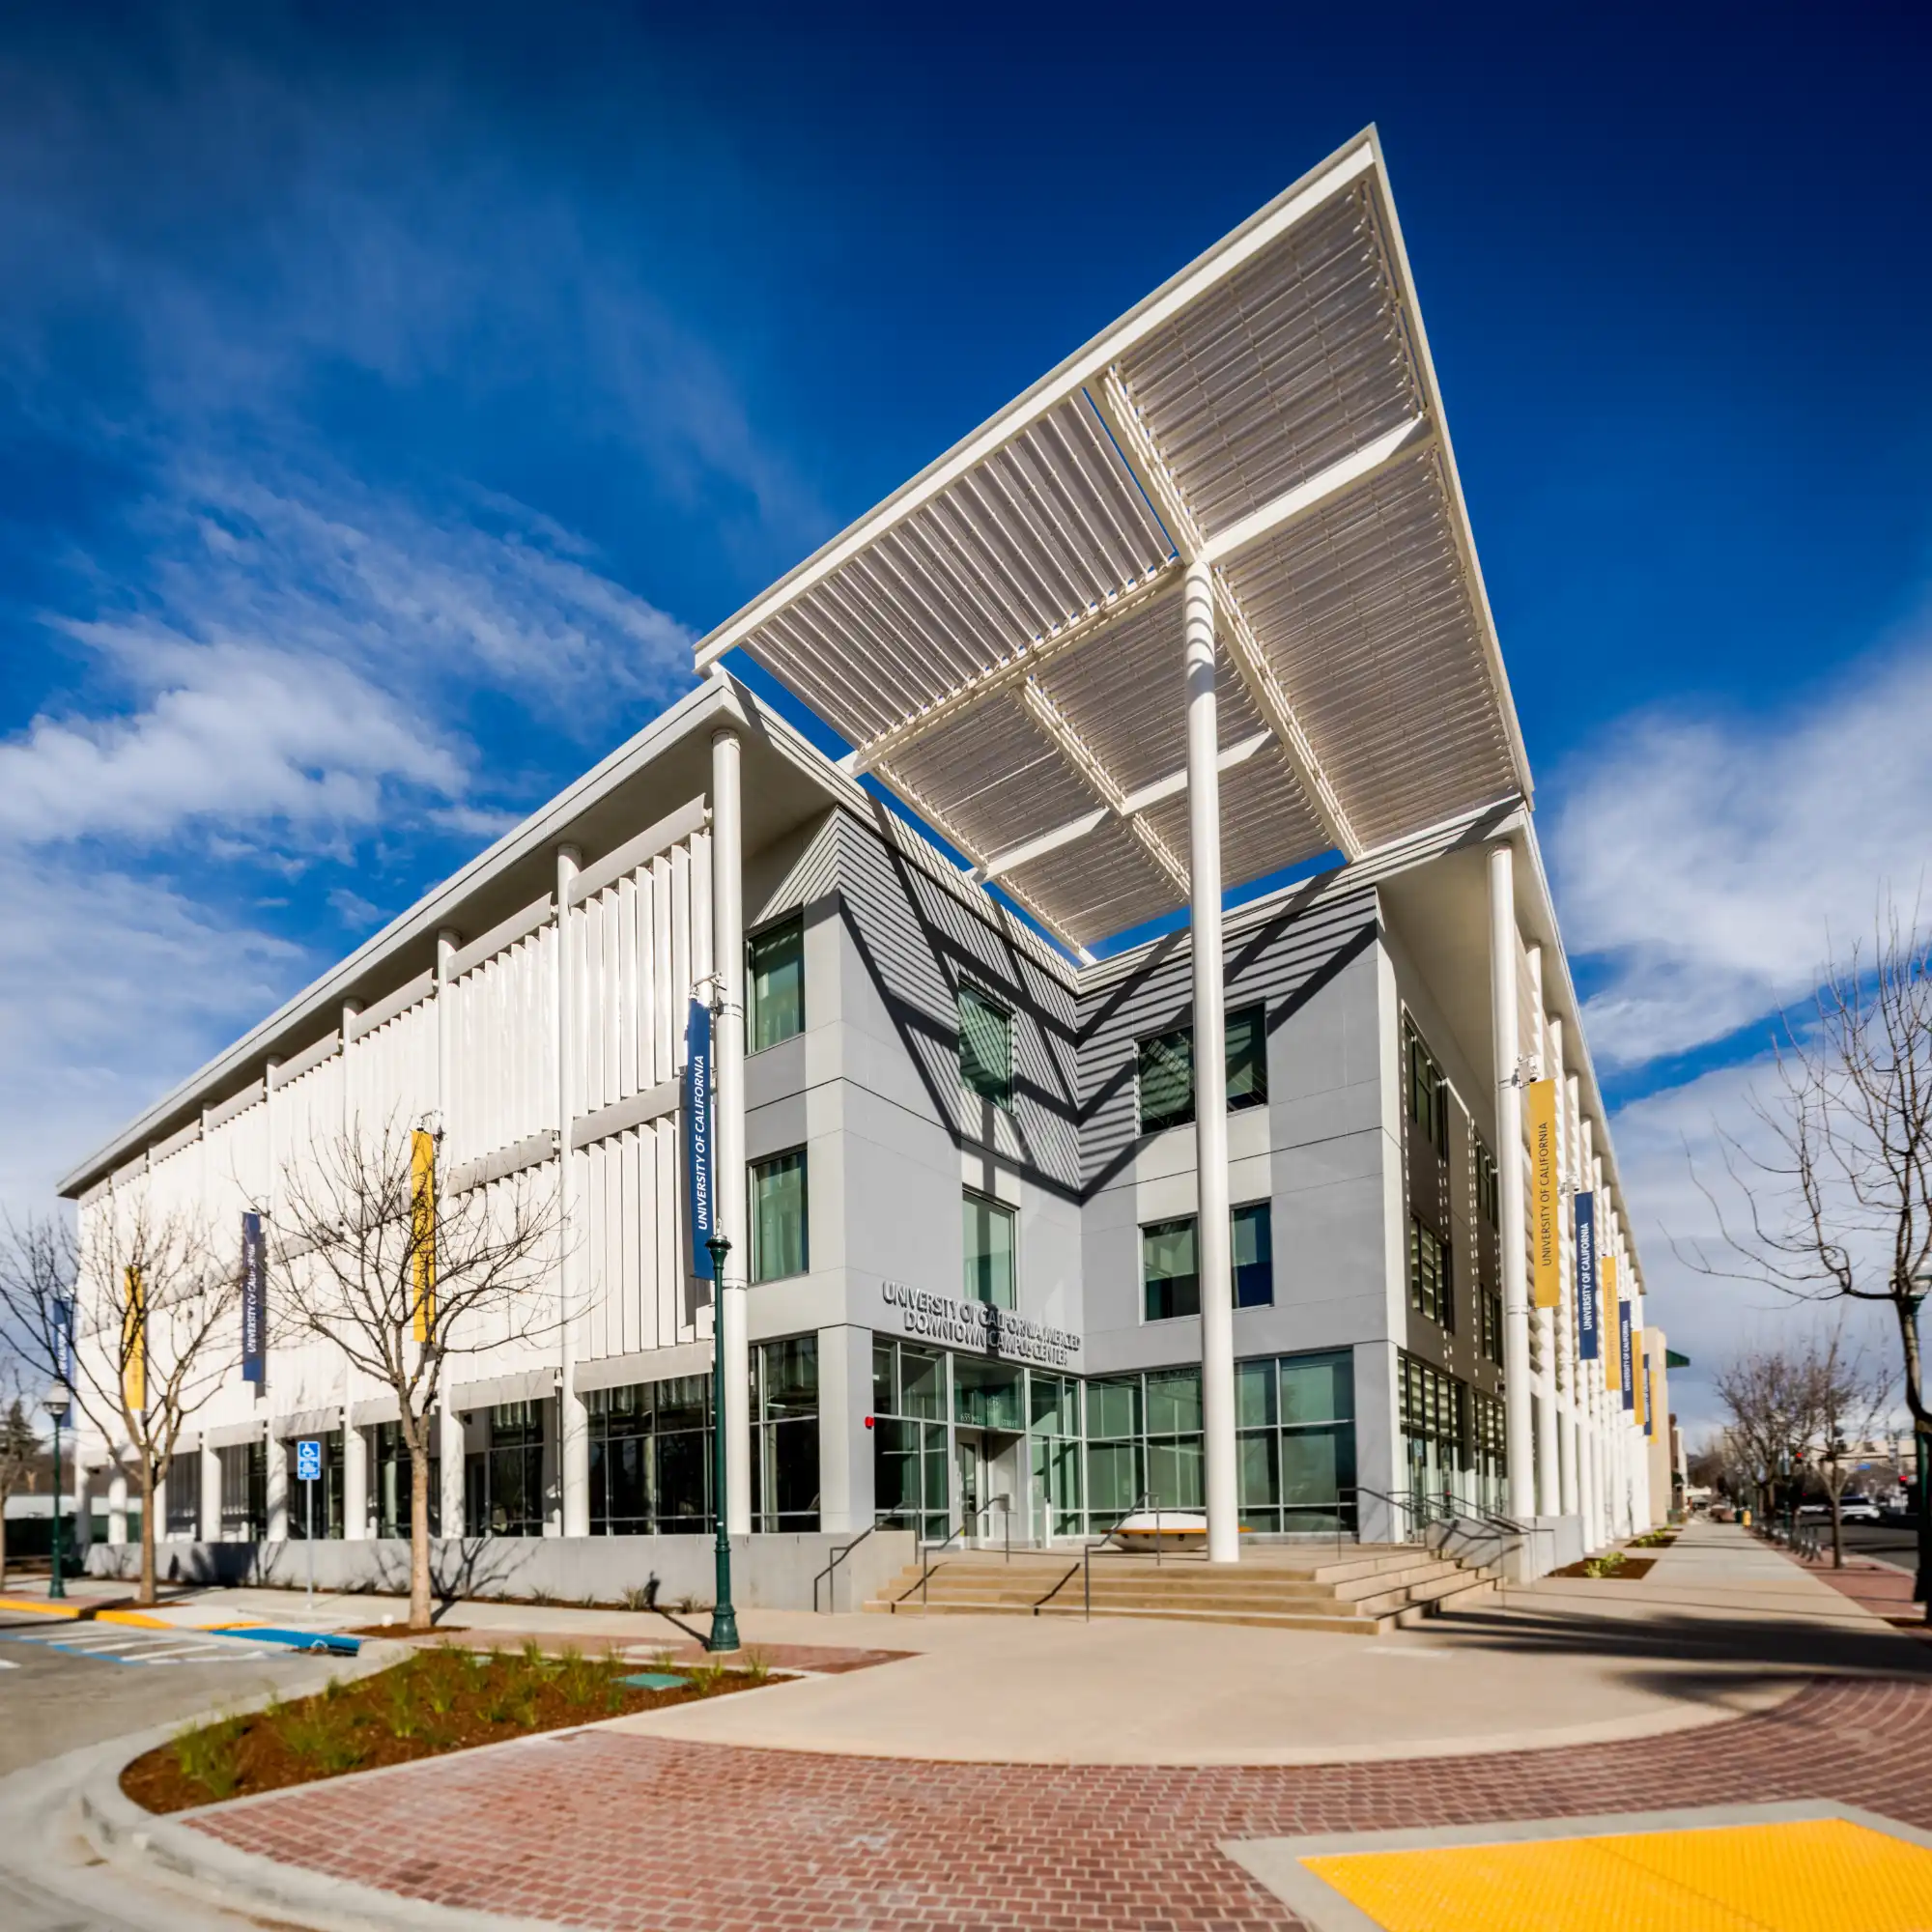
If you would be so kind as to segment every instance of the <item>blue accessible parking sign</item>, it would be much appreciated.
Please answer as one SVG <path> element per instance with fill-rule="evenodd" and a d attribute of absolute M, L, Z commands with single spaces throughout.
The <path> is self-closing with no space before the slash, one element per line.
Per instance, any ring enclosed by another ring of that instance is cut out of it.
<path fill-rule="evenodd" d="M 297 1474 L 298 1480 L 307 1481 L 320 1480 L 322 1472 L 321 1462 L 322 1445 L 320 1439 L 298 1439 L 297 1446 Z"/>

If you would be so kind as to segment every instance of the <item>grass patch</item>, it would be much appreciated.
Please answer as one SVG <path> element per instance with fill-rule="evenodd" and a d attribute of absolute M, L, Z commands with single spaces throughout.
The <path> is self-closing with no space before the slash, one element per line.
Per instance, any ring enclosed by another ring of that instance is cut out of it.
<path fill-rule="evenodd" d="M 276 1700 L 252 1716 L 229 1716 L 193 1727 L 131 1763 L 121 1776 L 122 1788 L 137 1804 L 164 1813 L 529 1734 L 755 1688 L 771 1675 L 761 1660 L 743 1671 L 713 1664 L 670 1666 L 678 1688 L 645 1691 L 618 1681 L 639 1668 L 634 1661 L 586 1656 L 571 1646 L 551 1657 L 533 1642 L 518 1652 L 470 1653 L 448 1644 L 432 1642 L 380 1673 L 352 1681 L 334 1679 L 313 1695 L 291 1701 Z"/>

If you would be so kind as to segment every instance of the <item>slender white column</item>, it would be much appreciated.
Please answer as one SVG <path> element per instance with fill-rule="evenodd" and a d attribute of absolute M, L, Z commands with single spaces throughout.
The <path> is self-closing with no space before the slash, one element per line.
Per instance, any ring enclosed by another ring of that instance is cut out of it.
<path fill-rule="evenodd" d="M 200 1541 L 212 1543 L 221 1541 L 221 1491 L 219 1451 L 204 1437 L 199 1453 L 199 1498 L 198 1524 Z"/>
<path fill-rule="evenodd" d="M 1489 848 L 1490 963 L 1496 1095 L 1496 1143 L 1504 1321 L 1506 1454 L 1511 1516 L 1522 1522 L 1536 1515 L 1535 1455 L 1525 1267 L 1525 1216 L 1519 1060 L 1517 960 L 1518 938 L 1514 908 L 1513 848 L 1504 840 Z"/>
<path fill-rule="evenodd" d="M 1560 1492 L 1558 1442 L 1559 1429 L 1554 1311 L 1532 1305 L 1530 1312 L 1540 1370 L 1535 1378 L 1539 1399 L 1534 1411 L 1536 1468 L 1536 1504 L 1539 1515 L 1557 1515 Z M 1536 1065 L 1527 1077 L 1540 1078 L 1548 1074 L 1542 994 L 1542 947 L 1525 947 L 1534 1032 L 1527 1049 Z"/>
<path fill-rule="evenodd" d="M 366 1440 L 354 1425 L 353 1413 L 357 1395 L 357 1374 L 354 1363 L 345 1356 L 342 1406 L 344 1540 L 364 1540 L 368 1534 L 368 1461 Z M 353 1056 L 350 1028 L 360 1009 L 360 1002 L 344 1002 L 339 1017 L 339 1036 L 342 1064 L 339 1087 L 341 1133 L 345 1151 L 354 1144 L 358 1132 L 352 1077 Z"/>
<path fill-rule="evenodd" d="M 278 1435 L 271 1420 L 267 1426 L 265 1472 L 266 1533 L 268 1541 L 284 1541 L 288 1539 L 289 1462 L 286 1439 Z"/>
<path fill-rule="evenodd" d="M 1224 974 L 1214 619 L 1211 572 L 1198 561 L 1187 568 L 1183 598 L 1186 748 L 1189 816 L 1197 1199 L 1197 1255 L 1201 1309 L 1205 1480 L 1210 1561 L 1230 1564 L 1239 1557 L 1227 1125 Z"/>
<path fill-rule="evenodd" d="M 1565 1516 L 1581 1515 L 1581 1490 L 1578 1467 L 1580 1402 L 1579 1365 L 1576 1350 L 1574 1216 L 1576 1175 L 1573 1152 L 1575 1089 L 1566 1072 L 1562 1020 L 1550 1016 L 1547 1021 L 1549 1064 L 1546 1070 L 1555 1081 L 1558 1104 L 1559 1249 L 1561 1299 L 1553 1315 L 1555 1356 L 1565 1392 L 1559 1413 L 1558 1454 L 1560 1509 Z"/>
<path fill-rule="evenodd" d="M 555 984 L 557 1111 L 559 1146 L 558 1208 L 558 1469 L 561 1493 L 560 1529 L 566 1538 L 589 1535 L 588 1431 L 586 1409 L 574 1385 L 584 1296 L 582 1290 L 582 1232 L 579 1208 L 577 1165 L 572 1151 L 572 1133 L 579 1107 L 580 1043 L 578 948 L 579 922 L 570 909 L 570 895 L 582 859 L 576 847 L 560 846 L 556 857 L 557 948 Z"/>
<path fill-rule="evenodd" d="M 715 1284 L 716 1346 L 723 1350 L 726 1472 L 725 1520 L 729 1535 L 750 1535 L 752 1523 L 750 1381 L 748 1329 L 748 1186 L 745 1157 L 744 1083 L 746 954 L 743 913 L 740 745 L 736 731 L 721 728 L 712 737 L 712 895 L 714 928 L 713 961 L 719 1009 L 714 1032 L 714 1219 L 719 1233 L 730 1243 L 723 1280 Z"/>
<path fill-rule="evenodd" d="M 108 1484 L 108 1531 L 107 1540 L 109 1547 L 123 1547 L 128 1543 L 128 1485 L 126 1470 L 117 1463 L 112 1469 Z"/>

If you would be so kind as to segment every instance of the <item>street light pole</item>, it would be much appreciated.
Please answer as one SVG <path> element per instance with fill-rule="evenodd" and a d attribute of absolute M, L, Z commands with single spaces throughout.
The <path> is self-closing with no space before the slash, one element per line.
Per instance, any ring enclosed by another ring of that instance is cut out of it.
<path fill-rule="evenodd" d="M 1932 1625 L 1932 1484 L 1928 1484 L 1928 1438 L 1916 1416 L 1912 1418 L 1916 1457 L 1918 1535 L 1917 1573 L 1914 1588 L 1915 1598 L 1925 1605 L 1925 1621 Z M 1913 1276 L 1907 1301 L 1908 1313 L 1916 1334 L 1919 1311 L 1932 1286 L 1932 1273 Z M 1919 1353 L 1921 1404 L 1924 1396 L 1922 1350 Z"/>
<path fill-rule="evenodd" d="M 61 1424 L 70 1403 L 66 1388 L 56 1384 L 48 1393 L 43 1402 L 53 1423 L 52 1455 L 52 1474 L 51 1570 L 48 1595 L 51 1600 L 65 1600 L 67 1593 L 62 1570 L 61 1474 Z"/>
<path fill-rule="evenodd" d="M 725 1260 L 731 1244 L 725 1236 L 715 1234 L 705 1240 L 712 1262 L 715 1299 L 713 1397 L 715 1563 L 715 1604 L 706 1650 L 715 1653 L 737 1651 L 740 1642 L 731 1592 L 731 1557 L 726 1509 L 727 1445 L 725 1425 L 725 1370 L 722 1301 Z"/>

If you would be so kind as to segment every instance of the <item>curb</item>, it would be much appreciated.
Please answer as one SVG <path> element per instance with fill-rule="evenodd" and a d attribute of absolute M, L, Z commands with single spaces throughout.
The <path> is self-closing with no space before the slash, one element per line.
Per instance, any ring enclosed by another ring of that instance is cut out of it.
<path fill-rule="evenodd" d="M 159 1630 L 175 1630 L 181 1627 L 143 1612 L 106 1608 L 89 1613 L 85 1606 L 68 1607 L 41 1601 L 0 1597 L 0 1611 L 41 1615 L 71 1622 L 105 1623 Z"/>
<path fill-rule="evenodd" d="M 556 1921 L 509 1917 L 417 1900 L 237 1849 L 176 1820 L 287 1796 L 286 1790 L 264 1793 L 177 1814 L 153 1814 L 129 1800 L 120 1788 L 120 1774 L 135 1759 L 177 1736 L 189 1723 L 263 1708 L 271 1692 L 94 1748 L 100 1754 L 76 1797 L 81 1833 L 100 1856 L 125 1871 L 189 1887 L 200 1901 L 306 1928 L 308 1932 L 558 1932 Z M 388 1644 L 377 1640 L 340 1673 L 346 1680 L 372 1674 L 396 1661 Z M 383 1770 L 412 1769 L 400 1764 L 361 1775 L 380 1776 Z"/>

